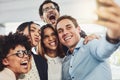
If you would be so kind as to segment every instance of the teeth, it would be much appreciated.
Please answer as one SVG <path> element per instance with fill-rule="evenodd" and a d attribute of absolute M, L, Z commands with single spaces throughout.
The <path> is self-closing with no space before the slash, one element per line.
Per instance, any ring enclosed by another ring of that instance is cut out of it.
<path fill-rule="evenodd" d="M 21 64 L 22 67 L 26 69 L 28 68 L 28 61 L 22 61 Z"/>
<path fill-rule="evenodd" d="M 55 16 L 55 14 L 53 13 L 51 13 L 50 16 Z"/>
<path fill-rule="evenodd" d="M 24 61 L 21 63 L 28 63 L 28 61 Z"/>
<path fill-rule="evenodd" d="M 68 38 L 67 36 L 64 40 L 66 41 L 70 39 L 71 39 L 70 35 Z"/>
<path fill-rule="evenodd" d="M 28 61 L 23 61 L 21 64 L 23 65 L 28 63 Z"/>
<path fill-rule="evenodd" d="M 55 42 L 51 42 L 50 45 L 53 46 L 55 45 Z"/>
<path fill-rule="evenodd" d="M 55 14 L 51 13 L 52 14 L 49 14 L 48 18 L 51 20 L 50 18 L 54 18 L 53 19 L 55 18 Z"/>

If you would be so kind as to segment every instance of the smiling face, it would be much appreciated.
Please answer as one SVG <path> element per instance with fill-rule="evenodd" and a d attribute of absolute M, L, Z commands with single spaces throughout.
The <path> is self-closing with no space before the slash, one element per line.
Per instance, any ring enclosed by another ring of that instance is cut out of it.
<path fill-rule="evenodd" d="M 42 8 L 43 12 L 43 15 L 41 17 L 43 21 L 49 24 L 52 24 L 54 27 L 56 23 L 57 18 L 58 19 L 60 15 L 60 14 L 57 10 L 53 3 L 46 3 L 48 4 L 44 4 Z"/>
<path fill-rule="evenodd" d="M 44 36 L 43 41 L 45 48 L 46 46 L 47 51 L 52 51 L 50 50 L 56 51 L 58 44 L 58 40 L 56 34 L 52 29 L 48 27 L 49 28 L 44 29 Z"/>
<path fill-rule="evenodd" d="M 75 47 L 77 43 L 78 43 L 80 39 L 80 34 L 79 36 L 80 31 L 80 27 L 79 26 L 75 27 L 75 26 L 71 20 L 67 19 L 62 19 L 62 20 L 58 22 L 57 27 L 58 38 L 59 37 L 61 43 L 69 48 L 70 48 L 71 52 Z"/>
<path fill-rule="evenodd" d="M 31 39 L 30 39 L 32 43 L 32 46 L 37 46 L 39 43 L 41 38 L 40 35 L 40 26 L 39 26 L 35 24 L 31 24 L 30 27 L 30 33 L 29 35 L 29 31 L 28 27 L 25 28 L 23 32 L 23 34 L 27 35 L 31 37 Z"/>
<path fill-rule="evenodd" d="M 6 67 L 10 69 L 14 72 L 16 76 L 18 76 L 22 73 L 26 73 L 30 70 L 31 66 L 30 59 L 31 61 L 31 57 L 28 55 L 24 54 L 24 56 L 25 57 L 21 58 L 14 54 L 17 53 L 19 51 L 25 51 L 26 50 L 25 47 L 24 47 L 20 45 L 19 45 L 14 48 L 16 49 L 10 49 L 10 50 L 6 58 L 3 59 L 3 64 L 7 66 Z"/>

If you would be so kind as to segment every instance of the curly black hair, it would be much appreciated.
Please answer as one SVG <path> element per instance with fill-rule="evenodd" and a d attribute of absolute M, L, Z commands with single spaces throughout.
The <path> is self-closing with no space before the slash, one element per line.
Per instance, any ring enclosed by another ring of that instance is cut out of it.
<path fill-rule="evenodd" d="M 5 66 L 2 62 L 2 61 L 8 54 L 11 49 L 15 49 L 16 47 L 16 46 L 20 45 L 25 47 L 27 51 L 28 50 L 31 50 L 31 45 L 29 41 L 29 38 L 26 36 L 22 34 L 18 33 L 10 33 L 7 35 L 1 36 L 0 39 L 0 71 L 2 71 L 5 67 Z"/>

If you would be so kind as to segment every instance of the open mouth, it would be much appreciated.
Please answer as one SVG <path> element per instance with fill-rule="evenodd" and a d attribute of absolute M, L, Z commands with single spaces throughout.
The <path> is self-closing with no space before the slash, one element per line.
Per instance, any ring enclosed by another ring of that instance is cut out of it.
<path fill-rule="evenodd" d="M 55 20 L 56 19 L 54 15 L 51 15 L 49 18 L 49 20 Z"/>
<path fill-rule="evenodd" d="M 24 61 L 19 64 L 25 67 L 23 68 L 27 68 L 28 66 L 28 61 Z"/>
<path fill-rule="evenodd" d="M 49 45 L 54 46 L 56 45 L 56 42 L 50 42 Z"/>

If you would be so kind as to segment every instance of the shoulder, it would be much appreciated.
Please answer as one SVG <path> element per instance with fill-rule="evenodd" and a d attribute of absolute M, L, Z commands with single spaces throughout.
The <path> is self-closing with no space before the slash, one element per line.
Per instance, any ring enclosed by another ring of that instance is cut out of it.
<path fill-rule="evenodd" d="M 0 80 L 16 80 L 15 74 L 10 70 L 11 69 L 6 68 L 4 70 L 0 72 Z"/>

